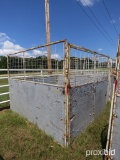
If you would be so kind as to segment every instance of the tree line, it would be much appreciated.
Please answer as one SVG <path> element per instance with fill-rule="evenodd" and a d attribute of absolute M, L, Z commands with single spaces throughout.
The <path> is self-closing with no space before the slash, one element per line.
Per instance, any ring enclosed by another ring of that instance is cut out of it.
<path fill-rule="evenodd" d="M 28 58 L 23 59 L 22 57 L 10 57 L 9 60 L 9 66 L 12 70 L 13 68 L 16 69 L 24 68 L 29 69 L 48 69 L 48 64 L 47 57 L 45 56 L 38 56 L 40 57 L 32 58 L 34 57 Z M 94 68 L 94 61 L 90 58 L 84 58 L 70 57 L 70 68 L 73 69 L 90 69 Z M 64 60 L 51 59 L 52 70 L 53 69 L 63 69 L 63 66 Z M 7 67 L 7 57 L 3 56 L 0 56 L 0 69 L 6 69 Z M 103 67 L 107 68 L 107 62 L 102 62 L 96 61 L 96 67 L 98 67 L 105 66 Z"/>
<path fill-rule="evenodd" d="M 0 56 L 0 69 L 6 69 L 7 67 L 7 57 L 3 56 Z"/>

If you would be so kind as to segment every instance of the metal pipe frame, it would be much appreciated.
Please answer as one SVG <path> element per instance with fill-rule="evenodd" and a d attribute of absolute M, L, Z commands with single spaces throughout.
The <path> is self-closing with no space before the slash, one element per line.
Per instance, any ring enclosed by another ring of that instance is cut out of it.
<path fill-rule="evenodd" d="M 17 54 L 24 52 L 25 52 L 36 49 L 46 47 L 52 45 L 59 44 L 57 43 L 62 43 L 66 42 L 66 39 L 62 40 L 61 40 L 54 42 L 52 42 L 48 44 L 44 44 L 40 46 L 38 46 L 24 50 L 22 50 L 18 52 L 13 53 L 8 55 L 9 56 Z"/>
<path fill-rule="evenodd" d="M 95 51 L 93 51 L 89 49 L 82 47 L 71 44 L 70 43 L 70 47 L 74 49 L 81 50 L 79 51 L 87 52 L 93 54 L 99 55 L 105 57 L 110 58 L 108 55 L 102 54 Z"/>
<path fill-rule="evenodd" d="M 110 134 L 111 129 L 112 125 L 111 127 L 112 124 L 111 124 L 113 113 L 113 109 L 114 95 L 115 88 L 115 84 L 114 82 L 113 87 L 112 99 L 111 103 L 110 116 L 109 121 L 109 125 L 107 137 L 107 141 L 106 150 L 108 151 L 109 150 L 109 146 Z"/>
<path fill-rule="evenodd" d="M 64 83 L 65 87 L 64 85 L 65 91 L 65 118 L 66 116 L 65 121 L 65 133 L 66 131 L 65 136 L 65 145 L 67 148 L 70 144 L 70 46 L 68 42 L 65 42 L 65 50 L 64 61 L 65 59 L 64 64 Z"/>

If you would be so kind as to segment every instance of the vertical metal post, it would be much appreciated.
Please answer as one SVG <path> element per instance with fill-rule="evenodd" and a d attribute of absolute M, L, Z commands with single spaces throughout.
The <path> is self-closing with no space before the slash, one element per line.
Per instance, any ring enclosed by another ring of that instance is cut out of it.
<path fill-rule="evenodd" d="M 63 61 L 63 72 L 62 70 L 64 76 L 64 70 L 65 66 L 64 68 L 65 64 L 65 58 Z"/>
<path fill-rule="evenodd" d="M 80 59 L 80 71 L 82 69 L 81 64 L 81 56 Z"/>
<path fill-rule="evenodd" d="M 93 107 L 93 114 L 94 112 L 93 117 L 94 120 L 95 116 L 95 105 L 96 95 L 95 91 L 96 93 L 96 54 L 94 52 L 94 60 L 93 58 L 94 62 L 93 66 L 94 64 L 93 68 L 94 67 L 93 71 L 94 75 L 94 84 L 93 82 L 94 86 L 93 84 L 94 97 L 93 96 L 94 100 Z"/>
<path fill-rule="evenodd" d="M 57 75 L 56 82 L 58 85 L 58 60 L 56 60 L 57 66 Z"/>
<path fill-rule="evenodd" d="M 89 69 L 89 56 L 88 58 L 88 71 Z"/>
<path fill-rule="evenodd" d="M 96 71 L 96 54 L 94 52 L 94 81 L 95 83 Z"/>
<path fill-rule="evenodd" d="M 113 59 L 111 59 L 111 70 L 112 72 L 113 64 Z"/>
<path fill-rule="evenodd" d="M 85 69 L 85 58 L 84 56 L 83 68 L 84 71 Z"/>
<path fill-rule="evenodd" d="M 68 147 L 70 143 L 70 87 L 71 89 L 70 84 L 70 46 L 68 42 L 65 42 L 65 48 L 64 63 L 64 76 L 65 92 L 65 146 Z"/>
<path fill-rule="evenodd" d="M 111 90 L 111 69 L 110 65 L 111 67 L 110 62 L 110 58 L 108 58 L 107 66 L 108 74 L 108 85 L 107 94 L 108 92 L 107 100 L 110 100 Z"/>
<path fill-rule="evenodd" d="M 58 64 L 59 64 L 57 59 L 57 76 L 58 74 Z"/>
<path fill-rule="evenodd" d="M 7 55 L 7 68 L 8 80 L 8 84 L 9 82 L 10 75 L 9 70 L 9 55 Z"/>
<path fill-rule="evenodd" d="M 18 59 L 18 69 L 20 69 L 19 66 L 19 56 Z M 20 72 L 21 71 L 18 71 L 18 75 Z"/>
<path fill-rule="evenodd" d="M 110 111 L 109 124 L 107 137 L 106 150 L 107 151 L 109 151 L 109 146 L 111 137 L 111 133 L 112 123 L 111 124 L 113 117 L 113 111 L 114 103 L 115 93 L 114 95 L 115 88 L 115 84 L 114 82 L 113 87 L 112 92 L 113 90 L 112 96 L 111 107 Z"/>
<path fill-rule="evenodd" d="M 23 53 L 23 64 L 24 76 L 24 81 L 25 79 L 25 73 L 26 75 L 25 68 L 25 62 L 24 51 Z"/>
<path fill-rule="evenodd" d="M 97 58 L 95 53 L 94 56 L 94 70 L 96 73 L 96 58 Z"/>
<path fill-rule="evenodd" d="M 45 0 L 45 5 L 46 19 L 46 41 L 48 45 L 50 42 L 50 24 L 49 11 L 49 0 Z M 48 68 L 48 73 L 51 74 L 52 74 L 52 70 L 50 69 L 52 69 L 51 62 L 51 52 L 50 54 L 51 51 L 50 46 L 51 45 L 47 46 L 47 54 Z"/>

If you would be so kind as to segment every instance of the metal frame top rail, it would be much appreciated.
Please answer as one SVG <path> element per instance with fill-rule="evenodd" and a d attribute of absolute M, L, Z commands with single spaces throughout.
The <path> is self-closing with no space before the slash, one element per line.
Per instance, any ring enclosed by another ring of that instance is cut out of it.
<path fill-rule="evenodd" d="M 64 40 L 60 40 L 55 42 L 52 42 L 48 44 L 44 44 L 40 46 L 33 47 L 25 50 L 22 50 L 18 52 L 13 53 L 8 55 L 9 56 L 17 54 L 24 52 L 25 52 L 36 49 L 49 46 L 50 45 L 52 45 L 60 43 L 67 42 L 67 41 L 65 38 Z M 86 52 L 93 54 L 97 54 L 105 57 L 110 58 L 110 56 L 104 54 L 98 53 L 100 52 L 93 51 L 84 47 L 74 45 L 68 42 L 68 43 L 70 46 L 70 47 L 81 51 Z"/>
<path fill-rule="evenodd" d="M 81 50 L 79 51 L 87 52 L 93 54 L 97 54 L 105 57 L 110 58 L 110 56 L 99 53 L 95 51 L 93 51 L 89 49 L 82 47 L 74 45 L 69 43 L 70 47 L 74 49 Z"/>
<path fill-rule="evenodd" d="M 50 45 L 54 45 L 60 43 L 66 42 L 66 39 L 62 40 L 61 40 L 54 42 L 52 42 L 48 44 L 44 44 L 40 46 L 38 46 L 24 50 L 21 50 L 21 51 L 10 54 L 8 56 L 14 55 L 20 53 L 25 52 L 36 49 L 49 46 Z"/>

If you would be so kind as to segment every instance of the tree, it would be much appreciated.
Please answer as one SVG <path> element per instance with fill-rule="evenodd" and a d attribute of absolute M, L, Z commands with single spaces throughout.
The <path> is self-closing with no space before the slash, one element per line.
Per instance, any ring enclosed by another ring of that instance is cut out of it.
<path fill-rule="evenodd" d="M 7 67 L 7 58 L 4 56 L 0 56 L 0 69 L 6 69 Z"/>

